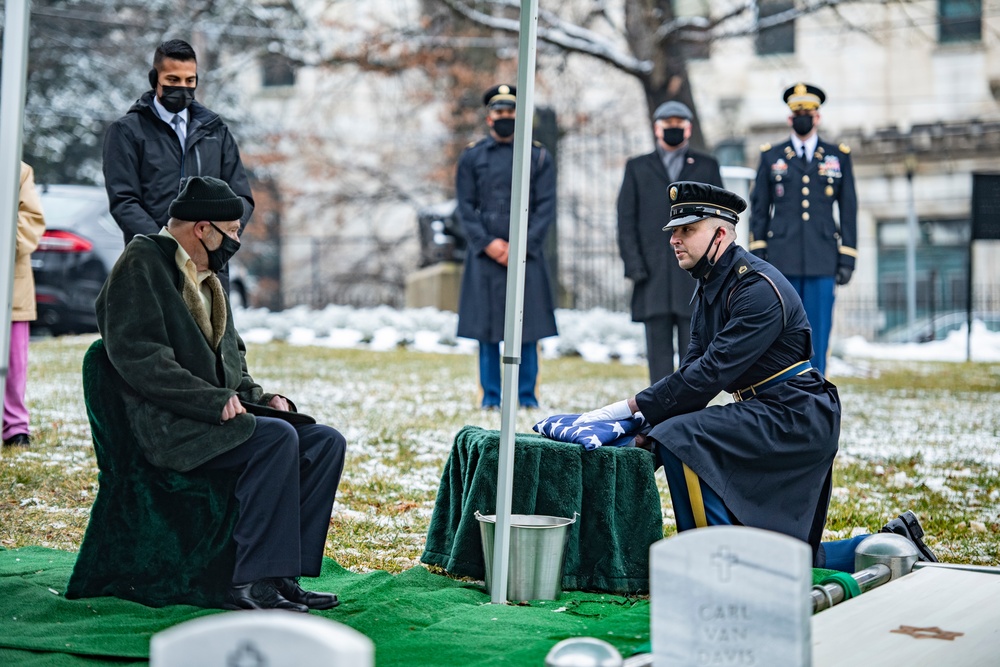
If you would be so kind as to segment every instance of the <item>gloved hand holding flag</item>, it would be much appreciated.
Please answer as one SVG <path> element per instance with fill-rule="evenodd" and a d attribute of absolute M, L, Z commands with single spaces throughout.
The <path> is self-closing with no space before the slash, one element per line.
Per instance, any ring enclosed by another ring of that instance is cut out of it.
<path fill-rule="evenodd" d="M 592 422 L 614 420 L 621 420 L 630 418 L 633 414 L 626 399 L 595 410 L 581 414 L 572 424 L 577 425 Z"/>

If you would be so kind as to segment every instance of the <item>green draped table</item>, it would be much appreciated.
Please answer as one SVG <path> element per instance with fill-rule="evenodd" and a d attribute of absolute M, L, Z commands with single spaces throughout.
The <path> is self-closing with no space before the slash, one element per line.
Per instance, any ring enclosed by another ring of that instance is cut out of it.
<path fill-rule="evenodd" d="M 533 434 L 516 434 L 513 479 L 512 513 L 571 517 L 578 512 L 577 522 L 571 526 L 562 585 L 564 590 L 598 591 L 622 595 L 648 592 L 649 547 L 662 537 L 662 518 L 652 455 L 643 449 L 606 447 L 588 451 L 579 445 L 556 442 Z M 457 434 L 444 469 L 421 562 L 440 567 L 454 575 L 484 579 L 484 564 L 479 526 L 474 513 L 495 514 L 500 432 L 467 425 Z"/>

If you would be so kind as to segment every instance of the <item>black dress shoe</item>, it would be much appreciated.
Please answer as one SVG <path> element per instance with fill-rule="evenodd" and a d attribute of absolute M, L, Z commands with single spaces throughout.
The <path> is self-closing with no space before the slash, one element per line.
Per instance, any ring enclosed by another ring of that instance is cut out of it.
<path fill-rule="evenodd" d="M 336 594 L 307 591 L 302 588 L 295 578 L 280 578 L 275 580 L 278 593 L 286 599 L 306 606 L 310 609 L 323 610 L 334 608 L 340 604 Z"/>
<path fill-rule="evenodd" d="M 278 579 L 263 578 L 247 584 L 233 586 L 229 589 L 227 603 L 223 606 L 228 609 L 281 609 L 304 613 L 308 612 L 308 606 L 286 599 L 278 590 L 277 585 Z"/>
<path fill-rule="evenodd" d="M 930 562 L 938 562 L 938 560 L 931 550 L 925 545 L 921 538 L 924 536 L 924 532 L 915 514 L 911 511 L 907 511 L 889 522 L 879 531 L 883 533 L 893 533 L 898 534 L 907 538 L 917 547 L 919 560 Z"/>
<path fill-rule="evenodd" d="M 30 446 L 30 437 L 26 434 L 15 434 L 10 438 L 3 441 L 3 446 L 8 447 L 26 447 Z"/>

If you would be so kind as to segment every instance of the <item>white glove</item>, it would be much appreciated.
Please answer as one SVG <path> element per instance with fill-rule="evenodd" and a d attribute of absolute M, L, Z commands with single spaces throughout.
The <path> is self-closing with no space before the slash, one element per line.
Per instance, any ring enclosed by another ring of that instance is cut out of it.
<path fill-rule="evenodd" d="M 621 420 L 631 417 L 633 413 L 629 407 L 627 400 L 623 400 L 580 415 L 572 424 L 575 425 L 598 421 Z"/>

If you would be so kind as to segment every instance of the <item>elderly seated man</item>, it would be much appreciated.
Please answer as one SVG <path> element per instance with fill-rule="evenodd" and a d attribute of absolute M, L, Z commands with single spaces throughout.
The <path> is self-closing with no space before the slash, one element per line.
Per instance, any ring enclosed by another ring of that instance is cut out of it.
<path fill-rule="evenodd" d="M 265 393 L 247 371 L 244 344 L 234 326 L 230 303 L 216 275 L 240 247 L 238 232 L 244 203 L 223 180 L 192 176 L 169 207 L 169 223 L 158 235 L 136 235 L 115 265 L 96 302 L 98 324 L 109 360 L 131 390 L 122 395 L 130 428 L 144 455 L 153 465 L 183 473 L 201 470 L 234 470 L 238 475 L 235 492 L 240 512 L 232 535 L 236 545 L 236 559 L 226 606 L 233 609 L 283 609 L 301 612 L 338 606 L 337 595 L 304 591 L 296 578 L 319 575 L 331 512 L 345 460 L 346 441 L 337 431 L 299 413 L 287 397 Z"/>

